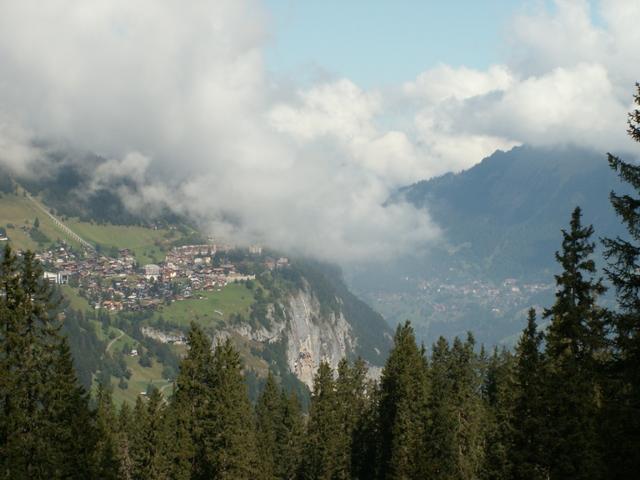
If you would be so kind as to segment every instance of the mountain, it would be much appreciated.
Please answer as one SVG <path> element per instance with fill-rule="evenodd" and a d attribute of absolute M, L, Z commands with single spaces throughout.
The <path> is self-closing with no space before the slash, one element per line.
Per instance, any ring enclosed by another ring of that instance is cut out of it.
<path fill-rule="evenodd" d="M 525 309 L 532 305 L 547 306 L 553 292 L 553 274 L 558 271 L 553 253 L 560 248 L 561 230 L 568 225 L 571 211 L 578 205 L 582 207 L 584 224 L 594 224 L 597 237 L 625 234 L 609 203 L 608 196 L 611 191 L 624 192 L 625 188 L 609 168 L 605 155 L 577 148 L 545 149 L 522 146 L 507 152 L 498 151 L 468 170 L 444 175 L 399 189 L 389 202 L 404 200 L 426 210 L 443 231 L 442 241 L 424 252 L 417 252 L 383 265 L 371 265 L 349 273 L 350 285 L 392 323 L 409 318 L 418 324 L 417 330 L 429 344 L 439 335 L 464 335 L 467 329 L 476 332 L 480 340 L 488 343 L 511 342 L 523 324 Z M 598 256 L 600 268 L 604 264 Z"/>
<path fill-rule="evenodd" d="M 250 391 L 255 397 L 269 370 L 278 375 L 286 386 L 306 396 L 314 374 L 321 361 L 327 361 L 334 369 L 342 358 L 362 357 L 376 374 L 384 362 L 391 344 L 391 330 L 382 317 L 348 290 L 337 267 L 320 262 L 286 257 L 283 253 L 260 248 L 248 249 L 210 240 L 186 223 L 173 224 L 166 215 L 160 221 L 127 215 L 119 225 L 117 211 L 106 206 L 97 211 L 100 200 L 92 196 L 82 200 L 75 189 L 87 180 L 67 183 L 58 174 L 48 179 L 9 181 L 7 176 L 0 176 L 0 244 L 8 241 L 14 248 L 36 250 L 49 279 L 59 282 L 65 326 L 81 381 L 88 387 L 97 380 L 113 384 L 115 398 L 132 402 L 152 385 L 161 389 L 170 388 L 177 372 L 179 359 L 185 352 L 184 340 L 191 321 L 198 323 L 213 339 L 231 338 L 243 354 Z M 66 188 L 66 195 L 79 201 L 63 203 Z"/>

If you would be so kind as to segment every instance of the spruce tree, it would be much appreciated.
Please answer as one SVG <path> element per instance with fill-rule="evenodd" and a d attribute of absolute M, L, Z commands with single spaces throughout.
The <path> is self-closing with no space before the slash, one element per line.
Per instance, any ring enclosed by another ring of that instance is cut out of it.
<path fill-rule="evenodd" d="M 133 467 L 133 478 L 137 480 L 148 479 L 170 479 L 170 457 L 168 453 L 169 442 L 167 441 L 165 417 L 164 413 L 165 407 L 162 396 L 157 389 L 151 388 L 147 395 L 147 399 L 143 401 L 142 396 L 138 396 L 133 413 L 133 420 L 131 440 L 129 445 Z"/>
<path fill-rule="evenodd" d="M 515 359 L 513 354 L 505 349 L 500 350 L 496 347 L 488 362 L 486 375 L 483 390 L 483 394 L 487 413 L 485 459 L 482 478 L 496 480 L 507 480 L 513 478 L 512 465 L 510 455 L 513 433 L 514 381 Z"/>
<path fill-rule="evenodd" d="M 478 478 L 483 464 L 484 448 L 483 450 L 485 413 L 481 396 L 481 377 L 477 360 L 474 350 L 474 339 L 470 335 L 466 343 L 456 337 L 451 348 L 442 336 L 434 346 L 429 373 L 432 389 L 428 405 L 429 417 L 428 428 L 426 432 L 427 444 L 426 452 L 428 457 L 427 466 L 430 478 L 438 479 L 457 478 L 465 479 Z"/>
<path fill-rule="evenodd" d="M 265 386 L 258 400 L 256 407 L 257 431 L 257 437 L 260 471 L 260 477 L 266 480 L 271 480 L 279 478 L 278 473 L 278 452 L 279 442 L 278 433 L 284 417 L 284 407 L 281 396 L 273 375 L 269 372 Z"/>
<path fill-rule="evenodd" d="M 598 428 L 597 419 L 599 415 L 598 394 L 601 386 L 595 373 L 597 360 L 602 354 L 606 344 L 604 333 L 604 312 L 596 303 L 597 297 L 606 291 L 600 280 L 595 277 L 596 268 L 591 256 L 594 250 L 594 244 L 591 240 L 593 226 L 583 227 L 581 223 L 581 210 L 577 207 L 572 213 L 569 231 L 563 230 L 562 250 L 556 253 L 556 258 L 563 270 L 556 278 L 556 299 L 554 305 L 545 311 L 544 316 L 551 320 L 546 337 L 545 362 L 545 386 L 549 418 L 549 466 L 551 478 L 598 479 L 602 469 L 598 439 Z"/>
<path fill-rule="evenodd" d="M 293 479 L 299 470 L 301 461 L 302 447 L 304 435 L 304 423 L 300 403 L 294 390 L 288 396 L 283 389 L 281 392 L 281 405 L 283 406 L 282 419 L 282 423 L 279 430 L 279 441 L 276 460 L 276 473 L 279 479 Z"/>
<path fill-rule="evenodd" d="M 322 362 L 314 378 L 314 383 L 310 406 L 305 445 L 303 452 L 300 478 L 305 479 L 329 480 L 333 478 L 337 469 L 337 459 L 340 430 L 338 422 L 337 405 L 333 370 L 327 362 Z"/>
<path fill-rule="evenodd" d="M 379 411 L 380 391 L 378 383 L 373 381 L 368 381 L 366 388 L 367 394 L 365 398 L 365 402 L 358 417 L 358 421 L 353 432 L 352 453 L 352 474 L 354 479 L 362 480 L 376 478 L 380 448 L 381 437 L 379 430 Z"/>
<path fill-rule="evenodd" d="M 424 350 L 416 345 L 415 335 L 410 322 L 398 326 L 394 338 L 394 344 L 382 373 L 380 389 L 378 422 L 379 442 L 379 454 L 378 477 L 384 479 L 425 478 L 426 474 L 424 463 L 426 459 L 425 442 L 425 434 L 428 394 L 427 366 Z"/>
<path fill-rule="evenodd" d="M 204 435 L 204 422 L 214 393 L 213 364 L 213 358 L 210 339 L 198 325 L 192 322 L 187 341 L 189 349 L 187 354 L 180 364 L 180 370 L 176 383 L 176 387 L 169 414 L 172 426 L 171 433 L 176 448 L 171 452 L 171 463 L 175 478 L 190 478 L 198 479 L 211 478 L 211 464 L 205 448 Z"/>
<path fill-rule="evenodd" d="M 435 479 L 446 478 L 453 478 L 456 473 L 457 453 L 455 443 L 455 432 L 456 428 L 455 409 L 451 397 L 453 389 L 453 381 L 451 369 L 451 354 L 448 342 L 444 337 L 439 337 L 438 341 L 433 345 L 429 368 L 429 377 L 431 388 L 428 404 L 428 427 L 426 431 L 426 447 L 428 476 Z"/>
<path fill-rule="evenodd" d="M 544 373 L 544 363 L 541 347 L 543 339 L 543 333 L 538 330 L 535 309 L 530 309 L 528 314 L 527 325 L 520 338 L 516 348 L 516 362 L 514 376 L 514 402 L 512 426 L 513 430 L 511 447 L 509 453 L 510 461 L 513 466 L 513 478 L 519 480 L 543 480 L 549 478 L 548 459 L 548 453 L 546 449 L 548 428 L 547 409 L 545 402 Z"/>
<path fill-rule="evenodd" d="M 67 342 L 59 335 L 60 323 L 57 297 L 51 286 L 43 280 L 42 269 L 31 252 L 26 252 L 19 260 L 7 245 L 0 263 L 0 393 L 0 459 L 3 475 L 9 478 L 86 478 L 91 475 L 91 457 L 95 437 L 86 393 L 78 384 Z"/>
<path fill-rule="evenodd" d="M 274 376 L 269 373 L 265 386 L 258 400 L 256 407 L 258 448 L 260 469 L 260 478 L 271 479 L 286 479 L 293 478 L 298 469 L 300 458 L 300 446 L 302 439 L 303 426 L 299 403 L 294 393 L 288 396 L 284 390 L 278 388 Z"/>
<path fill-rule="evenodd" d="M 247 389 L 242 372 L 242 364 L 239 353 L 228 339 L 217 344 L 213 355 L 212 372 L 213 387 L 203 419 L 203 439 L 207 461 L 211 468 L 212 476 L 217 479 L 240 480 L 257 478 L 258 459 L 256 451 L 255 426 L 252 409 L 248 396 Z"/>
<path fill-rule="evenodd" d="M 607 276 L 615 288 L 619 308 L 612 316 L 614 347 L 614 361 L 611 367 L 607 399 L 607 431 L 605 441 L 608 463 L 607 469 L 612 478 L 632 478 L 640 469 L 640 403 L 640 320 L 640 165 L 624 161 L 615 155 L 608 154 L 609 165 L 632 190 L 630 194 L 610 193 L 611 204 L 627 230 L 628 236 L 604 239 L 605 257 L 608 261 Z M 636 84 L 635 103 L 638 107 L 629 114 L 628 133 L 635 142 L 640 142 L 640 84 Z"/>
<path fill-rule="evenodd" d="M 121 468 L 118 447 L 118 423 L 115 408 L 113 404 L 110 385 L 105 387 L 99 383 L 96 395 L 97 405 L 95 415 L 95 419 L 97 435 L 97 442 L 94 457 L 95 470 L 98 476 L 106 480 L 119 478 L 118 474 Z"/>
<path fill-rule="evenodd" d="M 89 478 L 95 474 L 94 465 L 94 454 L 98 432 L 94 426 L 94 416 L 89 407 L 89 397 L 77 379 L 70 350 L 66 338 L 61 338 L 54 347 L 50 376 L 44 398 L 45 417 L 47 434 L 46 439 L 52 443 L 52 449 L 57 467 L 55 475 L 61 478 L 75 478 L 80 479 Z"/>
<path fill-rule="evenodd" d="M 363 359 L 357 359 L 351 367 L 346 358 L 341 360 L 337 368 L 336 391 L 336 410 L 339 433 L 336 439 L 337 445 L 336 471 L 334 475 L 334 479 L 352 479 L 353 456 L 358 455 L 354 450 L 354 437 L 356 429 L 360 422 L 360 417 L 366 408 L 367 400 L 367 384 L 366 379 L 367 369 Z"/>
<path fill-rule="evenodd" d="M 118 478 L 122 480 L 133 480 L 134 476 L 134 460 L 132 456 L 132 444 L 134 440 L 134 432 L 135 428 L 133 414 L 128 404 L 123 402 L 118 413 L 117 426 L 117 449 L 119 460 Z"/>

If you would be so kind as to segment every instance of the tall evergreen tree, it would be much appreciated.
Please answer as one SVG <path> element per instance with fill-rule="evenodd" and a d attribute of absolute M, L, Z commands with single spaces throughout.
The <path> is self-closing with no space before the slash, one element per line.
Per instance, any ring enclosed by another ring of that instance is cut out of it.
<path fill-rule="evenodd" d="M 283 405 L 282 420 L 278 436 L 279 440 L 276 465 L 278 478 L 292 480 L 300 468 L 304 429 L 304 425 L 300 403 L 294 390 L 288 396 L 283 389 L 281 392 L 281 405 Z"/>
<path fill-rule="evenodd" d="M 360 422 L 360 418 L 366 407 L 367 402 L 366 381 L 367 369 L 363 360 L 358 358 L 351 367 L 346 359 L 342 359 L 337 368 L 336 391 L 336 410 L 339 433 L 336 439 L 337 447 L 336 470 L 333 479 L 353 479 L 352 469 L 353 463 L 352 456 L 359 454 L 353 450 L 356 429 Z"/>
<path fill-rule="evenodd" d="M 425 434 L 428 394 L 427 366 L 424 350 L 416 345 L 415 335 L 410 322 L 398 326 L 394 338 L 394 344 L 383 370 L 380 388 L 379 411 L 379 456 L 378 477 L 384 479 L 425 478 Z"/>
<path fill-rule="evenodd" d="M 204 421 L 214 393 L 213 360 L 211 341 L 198 325 L 192 322 L 187 341 L 189 349 L 187 354 L 180 364 L 180 371 L 177 379 L 175 391 L 169 413 L 169 418 L 172 425 L 171 433 L 175 447 L 171 453 L 171 461 L 174 478 L 191 478 L 198 479 L 211 478 L 212 474 L 210 460 L 205 448 L 204 435 Z"/>
<path fill-rule="evenodd" d="M 440 338 L 433 349 L 429 374 L 432 387 L 428 408 L 429 414 L 429 422 L 426 434 L 427 444 L 428 469 L 430 478 L 439 479 L 458 478 L 465 479 L 478 478 L 482 467 L 484 451 L 482 447 L 484 440 L 483 431 L 485 416 L 481 395 L 481 378 L 474 352 L 474 340 L 470 335 L 467 343 L 455 338 L 451 349 L 444 338 Z"/>
<path fill-rule="evenodd" d="M 538 330 L 535 309 L 529 309 L 527 325 L 522 334 L 516 348 L 516 362 L 514 376 L 514 402 L 512 426 L 513 430 L 512 443 L 509 456 L 513 469 L 513 478 L 519 480 L 543 480 L 549 478 L 549 471 L 547 465 L 546 439 L 548 422 L 544 391 L 544 363 L 541 348 L 544 334 Z"/>
<path fill-rule="evenodd" d="M 512 465 L 509 453 L 511 449 L 513 434 L 512 426 L 513 422 L 514 390 L 514 375 L 515 363 L 514 356 L 505 349 L 500 350 L 496 347 L 491 357 L 489 358 L 483 391 L 487 414 L 485 458 L 482 478 L 494 480 L 507 480 L 513 478 Z"/>
<path fill-rule="evenodd" d="M 94 416 L 88 406 L 89 398 L 87 393 L 79 383 L 76 375 L 71 354 L 66 338 L 62 337 L 54 347 L 50 376 L 46 386 L 44 406 L 45 410 L 44 415 L 47 426 L 46 440 L 52 442 L 52 449 L 55 456 L 54 462 L 57 466 L 55 475 L 61 478 L 89 478 L 96 473 L 93 461 L 98 431 L 94 428 Z"/>
<path fill-rule="evenodd" d="M 337 471 L 337 459 L 340 429 L 336 407 L 337 406 L 334 373 L 328 363 L 322 361 L 315 376 L 308 421 L 300 477 L 304 479 L 331 480 Z"/>
<path fill-rule="evenodd" d="M 549 412 L 549 465 L 551 478 L 595 479 L 601 472 L 601 461 L 598 440 L 598 393 L 601 387 L 594 373 L 596 362 L 606 345 L 604 333 L 604 312 L 596 303 L 597 297 L 606 291 L 600 280 L 595 278 L 596 267 L 591 257 L 595 246 L 591 240 L 593 226 L 583 227 L 581 223 L 581 211 L 578 207 L 572 213 L 569 231 L 563 230 L 562 250 L 556 253 L 556 258 L 563 270 L 556 278 L 556 299 L 554 305 L 543 314 L 552 320 L 546 337 L 545 357 L 546 361 L 546 393 Z"/>
<path fill-rule="evenodd" d="M 95 417 L 97 436 L 97 442 L 95 450 L 95 457 L 94 461 L 97 475 L 106 480 L 117 479 L 120 469 L 120 461 L 118 447 L 118 425 L 116 413 L 112 398 L 110 387 L 99 384 L 96 395 L 97 409 L 96 407 Z"/>
<path fill-rule="evenodd" d="M 242 372 L 242 364 L 239 353 L 228 340 L 218 343 L 213 354 L 212 372 L 213 390 L 203 420 L 203 440 L 209 465 L 214 478 L 224 480 L 256 479 L 258 463 L 253 412 L 248 397 L 247 389 Z"/>
<path fill-rule="evenodd" d="M 611 383 L 608 388 L 607 417 L 608 430 L 605 441 L 608 463 L 607 469 L 612 478 L 630 478 L 640 471 L 640 400 L 640 320 L 640 165 L 624 161 L 615 155 L 608 154 L 609 164 L 622 180 L 630 186 L 634 193 L 621 195 L 611 191 L 610 200 L 616 213 L 626 227 L 628 234 L 627 238 L 620 237 L 604 239 L 605 257 L 608 261 L 607 276 L 615 288 L 619 309 L 612 316 L 615 361 L 612 367 Z M 639 107 L 630 112 L 628 133 L 636 142 L 640 142 L 640 84 L 636 83 L 635 104 Z"/>
<path fill-rule="evenodd" d="M 376 478 L 377 473 L 378 460 L 380 457 L 380 446 L 381 438 L 379 430 L 380 425 L 379 418 L 379 413 L 380 391 L 378 383 L 373 381 L 368 381 L 366 388 L 366 393 L 365 401 L 358 416 L 358 420 L 353 433 L 352 452 L 351 456 L 352 464 L 352 478 L 362 480 Z"/>
<path fill-rule="evenodd" d="M 117 425 L 117 449 L 119 460 L 119 467 L 117 477 L 121 480 L 133 480 L 134 476 L 134 460 L 132 456 L 132 445 L 134 438 L 134 432 L 135 428 L 133 414 L 127 403 L 123 403 L 118 414 Z"/>
<path fill-rule="evenodd" d="M 293 478 L 298 470 L 300 459 L 300 446 L 302 439 L 303 426 L 299 403 L 295 394 L 288 396 L 284 390 L 279 389 L 273 376 L 269 373 L 265 386 L 258 400 L 256 407 L 258 448 L 260 469 L 260 478 L 269 479 L 288 479 Z"/>
<path fill-rule="evenodd" d="M 60 325 L 57 308 L 58 300 L 50 285 L 42 279 L 42 270 L 32 252 L 26 252 L 19 260 L 8 245 L 0 262 L 0 384 L 0 469 L 6 478 L 85 478 L 91 474 L 91 458 L 94 438 L 87 396 L 78 383 L 67 343 L 59 334 Z"/>
<path fill-rule="evenodd" d="M 273 375 L 269 372 L 265 386 L 258 400 L 256 407 L 257 431 L 257 440 L 260 470 L 260 476 L 266 480 L 270 480 L 280 478 L 277 473 L 278 467 L 278 453 L 279 442 L 278 433 L 284 417 L 284 407 L 281 396 Z"/>

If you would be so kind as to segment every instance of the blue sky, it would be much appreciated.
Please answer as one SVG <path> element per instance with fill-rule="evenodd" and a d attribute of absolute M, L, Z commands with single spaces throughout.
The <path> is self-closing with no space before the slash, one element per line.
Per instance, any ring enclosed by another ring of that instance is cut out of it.
<path fill-rule="evenodd" d="M 299 1 L 285 0 L 266 0 L 266 5 L 271 17 L 271 30 L 273 37 L 266 51 L 269 68 L 278 74 L 288 75 L 295 78 L 324 71 L 332 75 L 348 77 L 365 88 L 410 80 L 438 63 L 482 69 L 503 60 L 509 20 L 524 8 L 525 2 L 513 0 L 468 1 L 450 2 L 427 0 L 408 1 L 350 0 Z"/>

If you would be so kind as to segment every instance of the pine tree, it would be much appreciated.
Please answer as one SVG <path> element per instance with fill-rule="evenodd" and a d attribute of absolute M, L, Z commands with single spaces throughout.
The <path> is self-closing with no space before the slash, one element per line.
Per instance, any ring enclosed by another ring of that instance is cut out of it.
<path fill-rule="evenodd" d="M 256 406 L 258 448 L 260 464 L 260 477 L 266 479 L 288 479 L 293 478 L 298 469 L 300 460 L 300 444 L 302 440 L 303 426 L 299 403 L 294 393 L 288 397 L 285 391 L 278 388 L 274 376 L 269 373 L 265 386 Z"/>
<path fill-rule="evenodd" d="M 285 479 L 293 479 L 300 468 L 304 430 L 304 425 L 300 403 L 294 390 L 288 396 L 283 389 L 281 393 L 281 403 L 283 406 L 283 412 L 279 446 L 278 455 L 276 463 L 278 478 Z"/>
<path fill-rule="evenodd" d="M 135 426 L 132 412 L 127 403 L 123 403 L 120 408 L 117 424 L 117 449 L 119 460 L 118 478 L 122 480 L 133 480 L 134 476 L 134 460 L 132 457 L 132 452 L 131 445 L 134 439 L 134 434 Z"/>
<path fill-rule="evenodd" d="M 94 473 L 93 462 L 97 433 L 94 427 L 93 415 L 89 408 L 89 397 L 77 379 L 70 350 L 66 338 L 62 338 L 54 347 L 52 367 L 49 380 L 45 393 L 43 405 L 46 410 L 44 415 L 47 423 L 46 432 L 46 440 L 52 442 L 51 447 L 55 458 L 54 462 L 57 466 L 55 475 L 61 478 L 75 478 L 79 479 L 90 478 Z"/>
<path fill-rule="evenodd" d="M 547 437 L 547 408 L 545 404 L 544 385 L 544 363 L 541 347 L 543 336 L 542 332 L 538 331 L 535 309 L 529 309 L 527 325 L 520 338 L 516 350 L 516 362 L 514 376 L 514 402 L 512 426 L 513 430 L 512 445 L 510 451 L 510 460 L 513 466 L 513 478 L 519 480 L 541 480 L 549 478 L 547 452 L 544 448 L 548 442 Z"/>
<path fill-rule="evenodd" d="M 269 372 L 265 386 L 258 400 L 256 407 L 257 429 L 257 439 L 260 464 L 260 477 L 266 480 L 270 480 L 279 478 L 277 473 L 278 467 L 278 457 L 277 453 L 279 440 L 278 435 L 278 431 L 284 416 L 284 406 L 281 401 L 281 396 L 273 375 Z"/>
<path fill-rule="evenodd" d="M 95 438 L 86 394 L 77 381 L 68 345 L 59 333 L 58 300 L 51 286 L 42 280 L 42 270 L 32 252 L 26 252 L 19 260 L 7 245 L 0 263 L 0 405 L 0 459 L 3 475 L 9 478 L 85 478 L 91 475 L 91 455 Z"/>
<path fill-rule="evenodd" d="M 189 409 L 181 408 L 185 405 L 184 401 L 177 402 L 175 394 L 165 413 L 166 431 L 168 445 L 167 460 L 171 479 L 178 480 L 188 480 L 192 478 L 192 474 L 194 458 L 194 439 L 192 436 L 192 427 L 196 419 L 191 417 L 192 414 Z"/>
<path fill-rule="evenodd" d="M 427 466 L 430 477 L 435 479 L 458 478 L 465 479 L 478 478 L 483 464 L 483 451 L 485 414 L 480 394 L 481 390 L 481 377 L 476 358 L 473 339 L 470 335 L 466 343 L 456 337 L 450 350 L 447 341 L 441 337 L 434 346 L 429 373 L 432 389 L 428 405 L 429 421 L 427 432 L 427 451 L 428 459 Z"/>
<path fill-rule="evenodd" d="M 409 322 L 398 326 L 394 338 L 394 345 L 386 362 L 381 378 L 378 423 L 380 454 L 379 458 L 378 477 L 382 479 L 425 478 L 425 434 L 428 394 L 427 367 L 424 350 L 417 347 L 413 329 Z"/>
<path fill-rule="evenodd" d="M 203 440 L 208 463 L 211 467 L 212 476 L 217 479 L 239 480 L 256 478 L 258 462 L 256 451 L 255 426 L 252 408 L 248 398 L 247 389 L 242 372 L 242 364 L 239 353 L 232 345 L 228 338 L 224 343 L 218 343 L 214 351 L 212 368 L 213 394 L 209 399 L 208 406 L 204 413 L 203 424 Z"/>
<path fill-rule="evenodd" d="M 170 472 L 168 449 L 170 445 L 167 436 L 166 430 L 167 426 L 165 413 L 166 407 L 162 394 L 154 387 L 148 395 L 148 401 L 146 407 L 147 412 L 146 417 L 148 421 L 146 428 L 146 435 L 145 443 L 149 446 L 148 459 L 148 463 L 145 467 L 145 474 L 142 478 L 149 479 L 172 479 Z"/>
<path fill-rule="evenodd" d="M 486 431 L 485 464 L 482 478 L 494 480 L 507 480 L 513 478 L 512 465 L 510 456 L 513 434 L 514 380 L 515 360 L 513 355 L 505 349 L 499 350 L 496 346 L 492 356 L 488 359 L 487 371 L 483 389 L 484 399 L 488 416 Z"/>
<path fill-rule="evenodd" d="M 205 448 L 204 435 L 204 420 L 214 394 L 214 382 L 212 370 L 213 358 L 211 347 L 211 341 L 198 325 L 192 322 L 187 341 L 189 348 L 187 355 L 180 363 L 180 372 L 178 376 L 169 416 L 172 426 L 171 433 L 173 437 L 173 442 L 176 447 L 171 453 L 171 461 L 174 478 L 212 478 L 211 467 Z"/>
<path fill-rule="evenodd" d="M 97 435 L 97 442 L 95 450 L 95 457 L 94 461 L 96 474 L 101 478 L 106 480 L 119 478 L 118 474 L 121 468 L 118 450 L 118 428 L 116 412 L 113 404 L 110 386 L 104 386 L 99 383 L 96 395 L 97 406 L 95 414 L 95 419 Z"/>
<path fill-rule="evenodd" d="M 369 381 L 366 388 L 367 392 L 363 406 L 353 433 L 352 454 L 352 472 L 353 478 L 362 480 L 376 478 L 380 448 L 381 437 L 379 430 L 379 413 L 380 391 L 378 383 L 373 381 Z"/>
<path fill-rule="evenodd" d="M 358 358 L 351 367 L 346 359 L 342 359 L 337 367 L 336 392 L 336 410 L 339 434 L 336 439 L 337 447 L 336 469 L 334 479 L 351 479 L 353 462 L 352 457 L 358 454 L 353 447 L 355 431 L 360 422 L 360 417 L 365 409 L 367 402 L 367 384 L 366 379 L 367 369 L 363 360 Z"/>
<path fill-rule="evenodd" d="M 591 256 L 595 247 L 590 239 L 593 233 L 593 226 L 582 227 L 580 208 L 576 208 L 572 214 L 569 231 L 563 230 L 562 250 L 555 257 L 564 270 L 556 278 L 556 299 L 554 305 L 543 314 L 552 320 L 546 338 L 545 358 L 546 362 L 546 392 L 549 417 L 549 465 L 551 478 L 593 479 L 599 477 L 602 468 L 597 435 L 598 431 L 597 417 L 599 416 L 598 393 L 601 387 L 595 374 L 597 359 L 601 356 L 606 344 L 604 333 L 604 311 L 596 305 L 597 297 L 606 291 L 600 280 L 594 278 L 596 268 Z"/>
<path fill-rule="evenodd" d="M 166 434 L 166 426 L 164 413 L 165 409 L 162 396 L 157 389 L 153 388 L 147 394 L 147 400 L 143 400 L 141 396 L 137 398 L 133 414 L 133 420 L 129 445 L 133 469 L 133 478 L 137 480 L 150 479 L 158 480 L 171 478 L 169 461 L 168 448 L 169 443 Z"/>
<path fill-rule="evenodd" d="M 623 161 L 618 157 L 608 153 L 609 166 L 633 189 L 633 194 L 621 195 L 611 191 L 610 200 L 616 213 L 626 228 L 629 236 L 604 239 L 605 257 L 608 261 L 607 276 L 615 288 L 619 309 L 612 316 L 615 361 L 612 366 L 607 398 L 607 431 L 605 441 L 608 463 L 607 470 L 612 478 L 632 478 L 640 469 L 640 415 L 640 341 L 640 165 Z M 636 108 L 629 116 L 629 134 L 636 142 L 640 142 L 640 108 Z M 640 84 L 636 84 L 635 104 L 640 107 Z"/>
<path fill-rule="evenodd" d="M 338 439 L 340 432 L 338 421 L 334 374 L 328 363 L 322 361 L 314 378 L 314 383 L 311 401 L 300 478 L 305 479 L 329 480 L 333 478 L 337 469 L 336 459 L 338 447 Z"/>
<path fill-rule="evenodd" d="M 431 388 L 427 409 L 428 413 L 428 427 L 426 433 L 427 442 L 426 453 L 428 457 L 427 466 L 430 478 L 438 479 L 443 478 L 453 478 L 456 473 L 457 454 L 455 442 L 456 419 L 454 407 L 450 397 L 453 390 L 453 378 L 450 370 L 452 362 L 449 344 L 445 338 L 440 337 L 433 346 L 429 368 L 429 377 Z"/>

